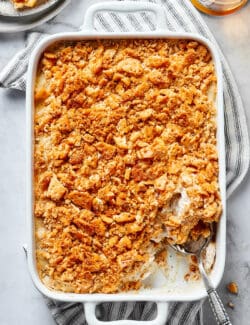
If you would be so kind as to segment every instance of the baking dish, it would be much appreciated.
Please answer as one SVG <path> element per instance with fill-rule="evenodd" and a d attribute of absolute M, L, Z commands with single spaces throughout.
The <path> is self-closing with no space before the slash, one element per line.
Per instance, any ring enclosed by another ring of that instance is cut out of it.
<path fill-rule="evenodd" d="M 200 299 L 206 296 L 206 291 L 200 281 L 188 282 L 184 281 L 184 275 L 188 267 L 186 259 L 176 255 L 170 250 L 168 259 L 169 273 L 167 280 L 160 275 L 156 273 L 151 289 L 144 289 L 137 292 L 133 292 L 113 294 L 73 294 L 51 291 L 43 285 L 38 276 L 36 268 L 33 215 L 33 120 L 34 98 L 34 83 L 40 56 L 46 48 L 56 41 L 65 40 L 110 39 L 140 39 L 145 38 L 155 39 L 159 38 L 164 39 L 188 39 L 195 40 L 203 44 L 210 50 L 215 66 L 217 78 L 217 96 L 216 100 L 217 114 L 217 140 L 219 156 L 219 183 L 223 209 L 223 213 L 217 230 L 216 243 L 216 260 L 210 276 L 214 286 L 218 285 L 223 273 L 225 257 L 226 212 L 225 199 L 225 157 L 222 82 L 222 75 L 219 57 L 214 47 L 209 41 L 198 35 L 187 33 L 179 33 L 167 31 L 164 12 L 160 6 L 150 3 L 142 3 L 128 2 L 124 3 L 116 2 L 110 2 L 106 3 L 101 3 L 90 7 L 86 13 L 84 24 L 79 32 L 69 33 L 62 33 L 45 38 L 37 47 L 32 54 L 29 66 L 27 82 L 27 139 L 28 143 L 27 152 L 27 209 L 29 233 L 28 244 L 28 263 L 30 272 L 33 280 L 37 288 L 45 295 L 53 299 L 71 302 L 84 302 L 86 317 L 89 324 L 103 324 L 103 322 L 97 320 L 95 316 L 95 304 L 105 301 L 157 301 L 158 307 L 158 314 L 156 319 L 147 323 L 157 325 L 165 323 L 167 315 L 167 301 L 191 301 Z M 156 21 L 156 30 L 151 32 L 146 32 L 132 33 L 128 32 L 122 33 L 101 33 L 94 30 L 94 15 L 99 11 L 123 11 L 127 12 L 146 11 L 150 11 L 155 15 Z M 112 324 L 136 324 L 136 321 L 123 321 L 109 322 Z"/>

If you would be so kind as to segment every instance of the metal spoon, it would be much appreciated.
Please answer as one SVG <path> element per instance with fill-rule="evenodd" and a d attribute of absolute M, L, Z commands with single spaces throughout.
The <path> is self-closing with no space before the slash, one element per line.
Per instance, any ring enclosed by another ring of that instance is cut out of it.
<path fill-rule="evenodd" d="M 203 280 L 208 296 L 210 305 L 218 325 L 232 325 L 232 324 L 222 302 L 218 294 L 212 284 L 204 268 L 202 260 L 202 253 L 209 243 L 211 239 L 212 235 L 212 230 L 211 235 L 207 238 L 201 237 L 196 241 L 190 241 L 182 245 L 174 245 L 170 244 L 171 247 L 178 252 L 184 255 L 192 255 L 196 256 L 198 263 L 199 270 Z"/>

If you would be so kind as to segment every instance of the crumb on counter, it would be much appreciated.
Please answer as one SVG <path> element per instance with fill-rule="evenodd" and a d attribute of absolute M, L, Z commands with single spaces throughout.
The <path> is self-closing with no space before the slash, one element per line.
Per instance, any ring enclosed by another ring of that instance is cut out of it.
<path fill-rule="evenodd" d="M 227 305 L 229 306 L 227 307 L 231 307 L 229 308 L 234 309 L 235 306 L 230 300 Z"/>
<path fill-rule="evenodd" d="M 227 286 L 228 291 L 233 294 L 237 295 L 238 293 L 238 285 L 234 282 L 230 282 Z"/>

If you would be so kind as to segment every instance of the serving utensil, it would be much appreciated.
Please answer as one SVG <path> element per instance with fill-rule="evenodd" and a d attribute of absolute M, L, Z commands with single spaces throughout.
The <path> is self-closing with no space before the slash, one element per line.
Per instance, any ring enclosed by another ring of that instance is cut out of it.
<path fill-rule="evenodd" d="M 210 236 L 206 238 L 201 235 L 197 241 L 189 241 L 182 245 L 174 244 L 169 244 L 174 250 L 184 255 L 192 255 L 196 257 L 199 270 L 205 286 L 208 296 L 210 305 L 218 325 L 232 325 L 228 315 L 222 302 L 216 290 L 211 282 L 203 265 L 202 257 L 204 252 L 206 248 L 210 242 L 213 236 L 213 232 L 211 227 Z"/>

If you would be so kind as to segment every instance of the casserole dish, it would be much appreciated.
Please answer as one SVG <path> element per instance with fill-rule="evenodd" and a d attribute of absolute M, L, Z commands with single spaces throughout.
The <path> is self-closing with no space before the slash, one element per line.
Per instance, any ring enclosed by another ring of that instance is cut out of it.
<path fill-rule="evenodd" d="M 200 281 L 188 282 L 184 281 L 184 275 L 187 269 L 187 260 L 177 255 L 170 251 L 168 261 L 169 271 L 168 278 L 163 280 L 160 274 L 156 274 L 150 288 L 135 292 L 111 294 L 75 294 L 52 291 L 43 285 L 38 276 L 36 265 L 35 250 L 33 210 L 33 123 L 34 97 L 34 87 L 37 70 L 37 66 L 41 55 L 45 49 L 55 42 L 65 40 L 75 41 L 78 40 L 105 39 L 180 39 L 195 40 L 207 47 L 211 53 L 214 62 L 217 78 L 217 96 L 216 100 L 217 114 L 217 141 L 219 157 L 219 182 L 223 211 L 217 231 L 216 244 L 216 253 L 217 257 L 211 274 L 211 278 L 214 285 L 217 286 L 221 278 L 223 272 L 225 256 L 225 161 L 224 138 L 222 87 L 222 74 L 218 55 L 212 44 L 203 38 L 194 34 L 182 33 L 166 32 L 166 27 L 164 21 L 165 17 L 161 7 L 153 4 L 143 3 L 126 2 L 126 4 L 112 2 L 100 4 L 90 7 L 86 14 L 85 21 L 81 32 L 73 33 L 67 33 L 54 35 L 47 38 L 42 41 L 33 53 L 31 59 L 29 67 L 27 85 L 27 123 L 28 155 L 27 164 L 28 188 L 27 203 L 29 223 L 28 262 L 33 281 L 38 289 L 47 296 L 53 299 L 72 302 L 84 302 L 86 315 L 86 318 L 89 324 L 103 324 L 95 318 L 95 304 L 99 302 L 108 301 L 132 301 L 136 300 L 145 301 L 158 301 L 158 315 L 156 319 L 148 323 L 157 324 L 164 324 L 167 316 L 166 301 L 188 301 L 200 299 L 204 297 L 206 293 Z M 156 17 L 157 26 L 155 31 L 148 33 L 99 33 L 94 30 L 93 23 L 95 13 L 101 10 L 120 11 L 130 12 L 147 10 L 154 13 Z M 125 321 L 127 325 L 131 321 Z M 118 323 L 119 321 L 111 323 Z"/>

